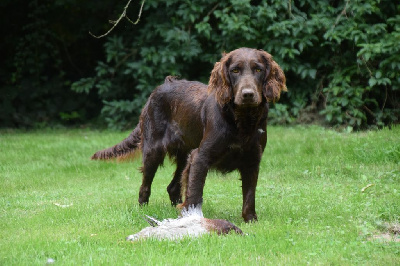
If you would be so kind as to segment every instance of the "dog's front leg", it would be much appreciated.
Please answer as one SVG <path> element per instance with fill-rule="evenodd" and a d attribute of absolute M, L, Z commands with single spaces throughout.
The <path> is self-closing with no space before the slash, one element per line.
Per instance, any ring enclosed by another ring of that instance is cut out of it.
<path fill-rule="evenodd" d="M 186 209 L 190 207 L 199 207 L 203 201 L 203 191 L 208 170 L 209 166 L 208 158 L 199 152 L 199 149 L 194 149 L 191 153 L 185 170 L 184 171 L 182 179 L 183 183 L 182 186 L 185 191 L 185 201 L 181 206 Z"/>
<path fill-rule="evenodd" d="M 254 167 L 240 169 L 242 182 L 243 203 L 242 212 L 242 216 L 245 222 L 252 222 L 257 221 L 257 217 L 255 209 L 255 196 L 258 177 L 259 169 L 259 165 L 252 166 Z"/>

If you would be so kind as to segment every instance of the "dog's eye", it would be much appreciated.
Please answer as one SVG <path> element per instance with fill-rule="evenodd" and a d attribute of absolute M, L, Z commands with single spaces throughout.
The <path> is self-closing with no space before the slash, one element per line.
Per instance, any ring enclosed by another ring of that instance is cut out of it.
<path fill-rule="evenodd" d="M 230 71 L 234 73 L 239 73 L 239 69 L 235 68 Z"/>
<path fill-rule="evenodd" d="M 259 68 L 256 68 L 255 70 L 256 72 L 260 72 L 263 71 Z"/>

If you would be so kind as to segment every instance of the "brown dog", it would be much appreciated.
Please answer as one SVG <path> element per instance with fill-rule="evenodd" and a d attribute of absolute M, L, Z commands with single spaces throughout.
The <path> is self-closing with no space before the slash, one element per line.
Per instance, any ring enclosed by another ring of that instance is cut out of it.
<path fill-rule="evenodd" d="M 185 200 L 181 206 L 186 209 L 190 206 L 201 206 L 204 186 L 208 169 L 216 169 L 223 172 L 228 172 L 238 169 L 241 175 L 243 198 L 242 216 L 246 222 L 256 220 L 255 203 L 255 194 L 261 157 L 267 141 L 266 130 L 269 102 L 278 100 L 282 91 L 286 91 L 285 78 L 283 71 L 267 52 L 246 48 L 241 48 L 224 55 L 214 66 L 208 86 L 198 82 L 182 80 L 178 80 L 173 77 L 167 77 L 164 83 L 153 91 L 141 113 L 140 121 L 129 137 L 113 147 L 95 153 L 91 159 L 107 159 L 126 156 L 141 148 L 143 155 L 143 179 L 139 195 L 139 204 L 148 203 L 151 191 L 151 185 L 158 166 L 162 163 L 166 154 L 175 159 L 177 166 L 173 179 L 167 188 L 171 202 L 174 206 L 182 201 L 182 195 L 185 194 Z"/>

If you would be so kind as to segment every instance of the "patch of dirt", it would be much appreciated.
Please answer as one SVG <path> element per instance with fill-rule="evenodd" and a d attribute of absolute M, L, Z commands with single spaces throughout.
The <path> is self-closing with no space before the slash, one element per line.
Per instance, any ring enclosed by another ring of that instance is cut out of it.
<path fill-rule="evenodd" d="M 381 227 L 381 231 L 385 231 L 377 234 L 372 235 L 368 240 L 373 241 L 373 240 L 385 242 L 400 242 L 400 223 L 384 223 Z"/>
<path fill-rule="evenodd" d="M 400 242 L 400 236 L 391 234 L 389 233 L 381 233 L 383 234 L 378 234 L 374 235 L 367 240 L 373 241 L 390 242 Z"/>

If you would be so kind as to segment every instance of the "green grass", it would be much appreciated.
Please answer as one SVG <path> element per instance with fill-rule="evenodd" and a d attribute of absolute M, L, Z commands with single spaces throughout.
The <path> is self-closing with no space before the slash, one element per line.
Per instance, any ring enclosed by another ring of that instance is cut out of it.
<path fill-rule="evenodd" d="M 159 169 L 155 178 L 149 205 L 140 209 L 137 202 L 141 176 L 137 169 L 140 165 L 140 160 L 131 163 L 98 162 L 89 160 L 92 153 L 120 141 L 129 133 L 101 132 L 83 130 L 22 132 L 18 131 L 0 131 L 0 265 L 44 265 L 49 257 L 59 265 L 78 264 L 136 265 L 245 264 L 301 265 L 308 264 L 342 264 L 400 265 L 400 247 L 399 236 L 392 236 L 395 241 L 385 241 L 378 237 L 387 230 L 385 225 L 400 224 L 400 126 L 392 129 L 354 133 L 341 133 L 317 127 L 270 127 L 268 131 L 269 141 L 262 160 L 256 198 L 256 206 L 259 222 L 246 225 L 241 218 L 241 192 L 239 176 L 236 172 L 224 176 L 216 173 L 210 173 L 206 181 L 203 210 L 207 218 L 229 219 L 249 235 L 208 236 L 177 241 L 162 241 L 150 240 L 132 243 L 124 241 L 125 237 L 147 226 L 141 215 L 148 214 L 160 219 L 177 217 L 177 211 L 170 205 L 166 189 L 174 170 L 170 162 L 166 161 L 164 167 Z M 373 185 L 361 192 L 369 183 Z M 56 204 L 67 205 L 64 209 Z"/>

